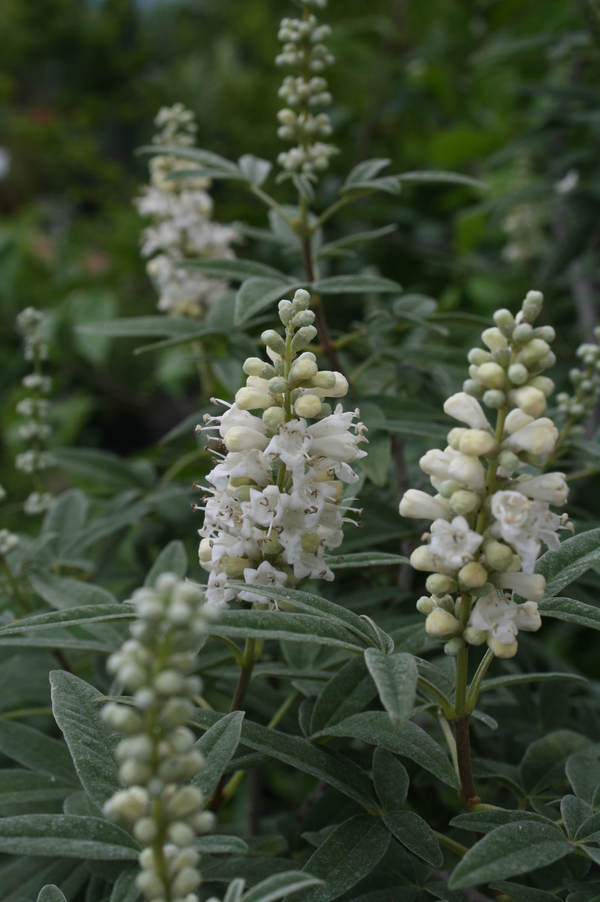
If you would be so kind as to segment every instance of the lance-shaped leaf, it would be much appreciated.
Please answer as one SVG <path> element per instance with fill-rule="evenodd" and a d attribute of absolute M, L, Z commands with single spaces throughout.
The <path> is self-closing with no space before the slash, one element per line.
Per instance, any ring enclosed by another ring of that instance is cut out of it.
<path fill-rule="evenodd" d="M 580 734 L 567 730 L 560 730 L 549 734 L 531 743 L 525 753 L 521 762 L 521 777 L 524 786 L 529 795 L 535 795 L 548 786 L 556 779 L 563 779 L 565 761 L 572 754 L 590 745 L 590 740 Z"/>
<path fill-rule="evenodd" d="M 341 275 L 323 279 L 312 285 L 312 290 L 319 294 L 373 293 L 398 293 L 403 289 L 399 283 L 383 277 L 363 275 Z"/>
<path fill-rule="evenodd" d="M 395 177 L 400 183 L 431 184 L 452 184 L 468 186 L 482 190 L 489 190 L 489 186 L 485 183 L 471 177 L 463 174 L 444 171 L 426 170 L 406 172 Z"/>
<path fill-rule="evenodd" d="M 451 826 L 479 833 L 489 833 L 502 826 L 513 823 L 530 822 L 553 825 L 552 821 L 534 812 L 515 810 L 502 810 L 488 810 L 459 815 L 451 820 Z"/>
<path fill-rule="evenodd" d="M 196 743 L 196 749 L 201 752 L 205 760 L 205 766 L 198 775 L 194 777 L 192 781 L 204 794 L 206 801 L 211 797 L 237 748 L 240 740 L 244 712 L 238 711 L 226 715 L 212 726 Z"/>
<path fill-rule="evenodd" d="M 100 818 L 78 817 L 63 815 L 25 815 L 0 819 L 0 851 L 10 854 L 22 854 L 100 860 L 136 860 L 140 851 L 140 846 L 130 834 L 118 826 Z"/>
<path fill-rule="evenodd" d="M 387 655 L 377 649 L 366 649 L 365 656 L 365 662 L 374 681 L 378 691 L 380 699 L 392 722 L 396 726 L 405 722 L 411 716 L 415 701 L 418 675 L 417 665 L 414 657 L 410 654 L 402 653 Z"/>
<path fill-rule="evenodd" d="M 0 752 L 24 767 L 39 774 L 45 775 L 66 785 L 76 788 L 79 784 L 68 748 L 63 743 L 27 725 L 3 719 L 0 723 Z"/>
<path fill-rule="evenodd" d="M 563 597 L 551 597 L 543 600 L 539 605 L 539 610 L 543 615 L 582 626 L 588 628 L 600 630 L 600 608 L 574 599 Z"/>
<path fill-rule="evenodd" d="M 110 902 L 137 902 L 141 895 L 136 883 L 136 879 L 139 872 L 139 867 L 129 867 L 120 873 L 115 882 L 113 888 L 110 898 Z"/>
<path fill-rule="evenodd" d="M 559 902 L 560 897 L 541 889 L 511 882 L 498 881 L 491 885 L 491 888 L 507 896 L 515 902 Z"/>
<path fill-rule="evenodd" d="M 148 586 L 153 586 L 158 576 L 165 572 L 174 573 L 179 579 L 183 579 L 187 571 L 188 563 L 185 547 L 181 541 L 177 540 L 173 540 L 161 551 L 147 575 L 143 585 Z"/>
<path fill-rule="evenodd" d="M 150 316 L 119 318 L 101 322 L 88 323 L 77 327 L 77 332 L 113 337 L 174 337 L 191 335 L 198 331 L 199 325 L 197 319 L 187 318 L 169 317 L 162 316 Z"/>
<path fill-rule="evenodd" d="M 177 264 L 177 268 L 193 271 L 197 271 L 211 277 L 231 280 L 235 282 L 242 282 L 251 278 L 264 278 L 278 280 L 283 283 L 290 283 L 290 276 L 270 266 L 254 261 L 239 259 L 202 258 L 195 260 L 187 260 Z"/>
<path fill-rule="evenodd" d="M 456 867 L 449 881 L 449 888 L 454 889 L 486 883 L 492 880 L 504 879 L 537 870 L 562 858 L 571 852 L 572 848 L 559 828 L 549 824 L 517 822 L 500 827 L 487 835 L 468 851 Z"/>
<path fill-rule="evenodd" d="M 272 611 L 253 610 L 251 611 L 224 611 L 211 629 L 212 635 L 234 638 L 280 639 L 297 642 L 313 641 L 318 644 L 331 646 L 357 652 L 365 651 L 366 642 L 361 642 L 344 624 L 313 615 Z M 271 594 L 271 587 L 264 587 L 266 596 Z"/>
<path fill-rule="evenodd" d="M 377 690 L 362 657 L 353 656 L 329 681 L 323 688 L 316 702 L 311 716 L 310 727 L 311 733 L 316 733 L 327 728 L 331 724 L 338 723 L 347 717 L 359 712 L 376 696 Z"/>
<path fill-rule="evenodd" d="M 252 277 L 243 282 L 236 296 L 234 325 L 241 325 L 287 295 L 293 295 L 298 288 L 305 287 L 305 283 L 294 281 L 283 281 L 279 278 Z"/>
<path fill-rule="evenodd" d="M 45 613 L 23 618 L 14 622 L 7 626 L 0 627 L 0 637 L 16 635 L 25 632 L 30 633 L 53 629 L 57 627 L 84 626 L 95 623 L 124 620 L 131 620 L 135 618 L 135 614 L 132 608 L 118 604 L 108 604 L 106 605 L 90 605 Z"/>
<path fill-rule="evenodd" d="M 309 874 L 298 871 L 288 871 L 279 874 L 275 874 L 260 882 L 242 896 L 242 902 L 272 902 L 289 894 L 295 893 L 312 886 L 323 886 L 323 881 Z"/>
<path fill-rule="evenodd" d="M 356 569 L 365 567 L 380 566 L 389 566 L 410 563 L 408 558 L 400 555 L 371 551 L 373 552 L 363 552 L 334 556 L 330 556 L 326 558 L 327 562 L 331 569 L 335 570 Z"/>
<path fill-rule="evenodd" d="M 556 552 L 548 551 L 539 559 L 536 565 L 536 573 L 542 574 L 546 579 L 546 586 L 545 599 L 556 596 L 563 588 L 571 583 L 588 570 L 600 562 L 600 527 L 572 537 L 562 542 L 560 549 Z"/>
<path fill-rule="evenodd" d="M 484 680 L 481 685 L 480 692 L 488 691 L 496 688 L 533 682 L 545 682 L 560 681 L 584 683 L 589 682 L 586 678 L 577 674 L 573 674 L 566 672 L 548 672 L 544 673 L 534 673 L 512 674 L 505 675 Z M 599 619 L 598 628 L 600 628 L 600 617 Z"/>
<path fill-rule="evenodd" d="M 65 896 L 57 886 L 53 884 L 49 884 L 43 887 L 38 896 L 37 902 L 67 902 Z"/>

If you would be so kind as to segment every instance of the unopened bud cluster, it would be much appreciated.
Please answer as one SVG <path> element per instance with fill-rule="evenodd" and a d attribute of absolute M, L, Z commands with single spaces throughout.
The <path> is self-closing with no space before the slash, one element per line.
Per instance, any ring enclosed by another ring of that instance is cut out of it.
<path fill-rule="evenodd" d="M 129 602 L 135 607 L 136 619 L 130 629 L 131 638 L 108 660 L 107 669 L 132 696 L 133 706 L 112 702 L 103 707 L 103 716 L 108 725 L 127 735 L 116 748 L 120 776 L 127 788 L 114 794 L 104 805 L 104 815 L 128 827 L 141 844 L 147 847 L 140 855 L 141 871 L 137 878 L 137 886 L 147 899 L 174 902 L 197 902 L 196 890 L 201 882 L 197 867 L 199 856 L 193 846 L 197 836 L 209 831 L 214 826 L 214 815 L 203 811 L 204 800 L 201 791 L 191 782 L 204 766 L 203 757 L 195 747 L 195 735 L 186 725 L 194 715 L 192 699 L 202 691 L 201 679 L 190 674 L 195 665 L 196 653 L 206 636 L 210 619 L 201 590 L 193 584 L 179 580 L 174 574 L 162 573 L 154 586 L 137 590 Z"/>
<path fill-rule="evenodd" d="M 338 152 L 337 147 L 323 142 L 333 133 L 329 116 L 323 112 L 317 112 L 320 108 L 330 105 L 332 100 L 327 81 L 321 74 L 334 60 L 324 43 L 332 34 L 329 25 L 319 25 L 315 16 L 309 11 L 309 7 L 318 4 L 302 3 L 305 16 L 301 19 L 283 18 L 278 37 L 283 43 L 283 50 L 276 59 L 276 65 L 293 70 L 293 74 L 286 77 L 278 94 L 287 106 L 278 113 L 279 125 L 278 136 L 284 140 L 294 142 L 297 146 L 279 155 L 278 162 L 288 173 L 301 173 L 310 175 L 327 168 L 331 156 Z"/>
<path fill-rule="evenodd" d="M 25 358 L 33 364 L 33 372 L 23 377 L 22 384 L 29 394 L 18 402 L 16 409 L 22 420 L 18 428 L 18 437 L 30 447 L 16 456 L 15 465 L 17 469 L 32 476 L 35 488 L 24 502 L 24 512 L 31 515 L 43 513 L 53 504 L 55 499 L 52 493 L 43 491 L 41 480 L 41 472 L 52 466 L 53 461 L 45 446 L 52 430 L 48 420 L 50 412 L 50 403 L 44 396 L 51 392 L 52 382 L 50 378 L 42 374 L 42 365 L 48 355 L 48 347 L 42 338 L 43 314 L 33 307 L 27 307 L 17 317 L 17 327 L 24 340 Z"/>
<path fill-rule="evenodd" d="M 333 579 L 333 573 L 324 561 L 324 552 L 338 547 L 343 539 L 343 523 L 353 521 L 343 515 L 353 510 L 344 499 L 344 483 L 354 483 L 358 478 L 349 464 L 366 455 L 358 446 L 365 440 L 363 424 L 354 421 L 359 411 L 344 413 L 341 404 L 332 411 L 325 398 L 341 398 L 347 393 L 348 383 L 340 373 L 319 370 L 315 355 L 305 349 L 317 336 L 308 291 L 298 290 L 293 300 L 281 300 L 278 313 L 285 328 L 285 338 L 273 329 L 262 334 L 270 362 L 250 357 L 243 366 L 248 380 L 224 415 L 205 418 L 205 430 L 215 430 L 215 466 L 207 478 L 205 516 L 199 553 L 201 566 L 210 573 L 206 597 L 209 604 L 224 605 L 235 597 L 237 590 L 226 585 L 228 580 L 243 580 L 250 586 L 281 586 L 303 577 Z M 239 592 L 240 600 L 268 604 L 269 599 L 254 590 Z"/>
<path fill-rule="evenodd" d="M 564 506 L 569 491 L 564 473 L 551 472 L 541 475 L 517 474 L 525 465 L 542 466 L 557 444 L 558 431 L 550 419 L 542 416 L 554 383 L 540 373 L 555 360 L 549 346 L 555 334 L 551 327 L 534 328 L 534 323 L 541 310 L 543 298 L 539 292 L 530 292 L 516 318 L 506 309 L 495 313 L 496 326 L 483 332 L 482 339 L 488 350 L 474 349 L 469 353 L 471 379 L 465 385 L 465 390 L 449 398 L 443 407 L 447 414 L 465 425 L 450 430 L 446 449 L 428 451 L 420 460 L 421 469 L 429 476 L 436 495 L 410 489 L 399 504 L 401 516 L 432 520 L 426 543 L 414 551 L 410 560 L 415 569 L 431 573 L 426 584 L 431 597 L 419 600 L 418 609 L 427 615 L 426 631 L 432 636 L 451 639 L 445 650 L 455 655 L 466 643 L 477 645 L 486 641 L 497 657 L 512 657 L 517 651 L 517 630 L 536 630 L 542 625 L 536 608 L 545 591 L 545 577 L 533 573 L 543 542 L 552 550 L 560 548 L 557 530 L 569 524 L 567 518 L 551 512 L 550 505 Z M 468 619 L 459 618 L 460 601 L 454 601 L 454 594 L 476 600 Z M 477 397 L 497 412 L 497 425 L 494 432 Z M 519 606 L 510 598 L 513 590 L 529 601 Z"/>
<path fill-rule="evenodd" d="M 149 258 L 146 269 L 159 294 L 158 308 L 173 315 L 202 317 L 207 309 L 219 300 L 228 288 L 226 281 L 205 276 L 201 273 L 182 269 L 177 265 L 188 259 L 207 258 L 232 259 L 235 255 L 230 244 L 238 238 L 237 231 L 212 221 L 213 203 L 207 190 L 210 186 L 209 179 L 194 177 L 173 178 L 178 171 L 190 170 L 195 164 L 169 154 L 157 154 L 150 161 L 150 184 L 134 202 L 140 214 L 151 218 L 152 224 L 142 231 L 142 257 Z M 161 131 L 152 139 L 156 145 L 188 147 L 194 144 L 197 129 L 194 114 L 178 103 L 171 107 L 162 107 L 154 121 Z"/>
<path fill-rule="evenodd" d="M 569 377 L 573 387 L 572 395 L 566 392 L 557 395 L 557 401 L 559 409 L 568 423 L 568 433 L 575 434 L 583 432 L 582 422 L 591 417 L 600 399 L 600 344 L 584 343 L 577 350 L 577 357 L 581 360 L 581 365 L 570 370 Z M 594 332 L 595 336 L 600 342 L 600 327 L 595 327 Z"/>

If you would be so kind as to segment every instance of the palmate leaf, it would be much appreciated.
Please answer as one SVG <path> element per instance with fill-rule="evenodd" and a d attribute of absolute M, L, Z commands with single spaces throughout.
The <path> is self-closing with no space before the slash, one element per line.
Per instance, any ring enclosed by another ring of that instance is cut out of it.
<path fill-rule="evenodd" d="M 244 720 L 242 727 L 241 741 L 244 746 L 267 755 L 325 782 L 370 810 L 377 810 L 378 805 L 371 781 L 365 772 L 356 764 L 343 756 L 330 753 L 297 736 L 292 736 Z M 206 730 L 226 716 L 198 708 L 194 716 L 194 722 Z"/>
<path fill-rule="evenodd" d="M 63 815 L 26 815 L 0 819 L 0 851 L 10 854 L 21 854 L 65 857 L 100 860 L 136 860 L 139 854 L 140 846 L 130 834 L 118 826 L 100 818 L 78 817 Z"/>
<path fill-rule="evenodd" d="M 449 881 L 449 888 L 456 889 L 508 878 L 533 871 L 559 860 L 571 852 L 572 848 L 559 828 L 553 825 L 534 822 L 517 822 L 504 825 L 491 832 L 470 849 L 456 867 Z"/>

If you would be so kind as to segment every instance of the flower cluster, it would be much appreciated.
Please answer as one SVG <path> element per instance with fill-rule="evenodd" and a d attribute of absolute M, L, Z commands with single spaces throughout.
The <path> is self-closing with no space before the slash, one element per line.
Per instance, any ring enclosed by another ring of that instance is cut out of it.
<path fill-rule="evenodd" d="M 50 409 L 50 402 L 44 396 L 51 392 L 52 380 L 42 374 L 42 365 L 48 355 L 48 347 L 42 337 L 43 314 L 33 307 L 27 307 L 17 317 L 17 327 L 24 339 L 25 359 L 32 362 L 33 372 L 23 377 L 22 384 L 30 394 L 17 403 L 16 411 L 24 419 L 18 428 L 18 437 L 30 447 L 16 456 L 15 465 L 17 469 L 32 476 L 35 489 L 24 502 L 24 511 L 31 515 L 43 513 L 54 503 L 54 495 L 43 490 L 40 473 L 53 465 L 52 457 L 45 449 L 45 444 L 52 430 L 48 420 Z"/>
<path fill-rule="evenodd" d="M 335 146 L 323 142 L 333 133 L 329 116 L 323 112 L 315 112 L 321 107 L 328 106 L 332 100 L 326 79 L 320 74 L 335 61 L 323 42 L 332 34 L 329 25 L 319 25 L 315 15 L 309 11 L 310 6 L 324 7 L 327 3 L 323 0 L 319 3 L 301 2 L 305 14 L 302 19 L 283 18 L 278 37 L 283 43 L 283 51 L 276 59 L 276 65 L 292 70 L 293 74 L 286 76 L 278 94 L 287 106 L 278 113 L 279 122 L 278 137 L 296 143 L 295 147 L 279 155 L 278 162 L 288 173 L 299 173 L 310 175 L 326 169 L 330 158 L 339 151 Z"/>
<path fill-rule="evenodd" d="M 194 708 L 191 699 L 202 690 L 201 679 L 189 675 L 194 666 L 196 653 L 206 636 L 210 617 L 204 606 L 202 593 L 194 584 L 180 581 L 174 574 L 162 573 L 154 586 L 135 591 L 130 603 L 135 606 L 136 618 L 130 629 L 131 638 L 108 661 L 107 668 L 124 688 L 133 694 L 133 706 L 111 702 L 104 707 L 103 716 L 108 725 L 127 735 L 117 746 L 116 754 L 120 764 L 120 775 L 127 788 L 114 794 L 104 805 L 105 816 L 127 826 L 145 849 L 140 855 L 141 871 L 137 878 L 138 889 L 150 900 L 167 899 L 173 902 L 198 902 L 195 892 L 201 881 L 197 867 L 199 856 L 193 846 L 197 836 L 209 831 L 214 823 L 214 815 L 203 811 L 203 795 L 192 781 L 204 766 L 202 755 L 195 749 L 195 735 L 185 725 L 193 716 Z"/>
<path fill-rule="evenodd" d="M 19 544 L 19 537 L 6 528 L 2 528 L 0 531 L 0 557 L 4 557 Z M 5 500 L 7 493 L 3 486 L 0 485 L 0 502 Z"/>
<path fill-rule="evenodd" d="M 556 395 L 559 409 L 566 419 L 569 433 L 576 434 L 583 431 L 582 422 L 593 414 L 594 410 L 600 399 L 600 344 L 585 343 L 580 345 L 576 352 L 581 361 L 582 368 L 578 367 L 571 369 L 569 375 L 573 388 L 573 395 L 566 392 Z M 594 332 L 595 337 L 600 341 L 600 327 L 595 327 Z"/>
<path fill-rule="evenodd" d="M 211 182 L 205 178 L 190 177 L 174 178 L 177 172 L 189 169 L 189 162 L 173 156 L 157 154 L 150 162 L 150 184 L 134 202 L 140 214 L 151 218 L 152 222 L 142 233 L 142 257 L 149 258 L 146 269 L 159 294 L 158 309 L 176 315 L 200 316 L 223 295 L 228 286 L 226 281 L 205 276 L 201 273 L 182 269 L 177 265 L 189 258 L 234 258 L 231 242 L 239 238 L 235 230 L 212 221 L 213 203 L 207 191 Z M 154 123 L 162 130 L 152 139 L 156 145 L 185 147 L 194 144 L 196 129 L 194 115 L 180 104 L 160 109 Z"/>
<path fill-rule="evenodd" d="M 340 373 L 319 370 L 314 353 L 303 351 L 316 336 L 308 291 L 298 290 L 293 300 L 280 301 L 279 316 L 286 329 L 284 338 L 272 329 L 261 335 L 271 362 L 249 357 L 244 366 L 248 383 L 238 391 L 234 402 L 221 417 L 205 417 L 206 429 L 215 431 L 215 466 L 207 478 L 205 516 L 199 553 L 201 566 L 210 572 L 206 603 L 223 606 L 237 595 L 235 589 L 227 586 L 227 579 L 243 579 L 249 586 L 282 585 L 304 577 L 334 579 L 324 559 L 325 551 L 337 548 L 343 540 L 343 523 L 349 522 L 350 500 L 344 500 L 344 483 L 354 483 L 358 478 L 349 465 L 366 455 L 358 446 L 365 440 L 363 424 L 353 423 L 359 412 L 344 412 L 340 404 L 333 411 L 323 398 L 341 398 L 347 393 L 348 383 Z M 252 590 L 239 592 L 240 600 L 268 604 L 266 596 Z M 260 418 L 250 411 L 264 411 Z"/>
<path fill-rule="evenodd" d="M 549 505 L 564 506 L 569 492 L 564 473 L 518 473 L 525 467 L 542 466 L 555 448 L 559 433 L 552 421 L 543 414 L 554 383 L 541 373 L 556 360 L 549 346 L 555 335 L 551 327 L 533 327 L 544 300 L 540 292 L 529 292 L 516 318 L 507 309 L 495 312 L 496 326 L 481 334 L 486 350 L 476 348 L 469 352 L 470 374 L 463 391 L 450 397 L 443 407 L 447 414 L 465 425 L 451 429 L 445 450 L 429 450 L 420 460 L 421 469 L 430 477 L 436 496 L 412 489 L 406 492 L 400 503 L 401 516 L 433 520 L 425 544 L 417 548 L 410 557 L 413 568 L 430 573 L 425 585 L 432 596 L 420 598 L 417 608 L 427 615 L 426 632 L 438 638 L 452 637 L 445 650 L 454 655 L 467 643 L 477 645 L 486 641 L 497 657 L 512 657 L 517 651 L 517 630 L 536 630 L 542 625 L 536 608 L 545 591 L 545 578 L 533 572 L 543 543 L 551 550 L 559 549 L 557 530 L 567 525 L 567 518 L 551 511 Z M 478 398 L 498 413 L 494 431 Z M 519 606 L 510 598 L 513 590 L 528 601 Z"/>

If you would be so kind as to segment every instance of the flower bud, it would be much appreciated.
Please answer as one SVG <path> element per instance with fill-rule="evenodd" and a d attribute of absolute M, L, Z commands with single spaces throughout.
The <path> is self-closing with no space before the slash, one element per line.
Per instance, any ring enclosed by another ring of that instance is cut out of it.
<path fill-rule="evenodd" d="M 251 357 L 246 359 L 243 365 L 243 370 L 246 375 L 251 376 L 256 376 L 260 377 L 265 366 L 265 362 L 261 359 L 257 357 Z"/>
<path fill-rule="evenodd" d="M 520 362 L 529 367 L 532 366 L 546 356 L 550 349 L 549 345 L 542 338 L 532 338 L 519 352 L 516 362 Z"/>
<path fill-rule="evenodd" d="M 336 384 L 336 373 L 329 371 L 322 371 L 316 373 L 311 379 L 311 383 L 313 387 L 323 389 L 332 389 Z"/>
<path fill-rule="evenodd" d="M 454 637 L 445 644 L 444 649 L 444 653 L 452 657 L 456 657 L 465 647 L 465 643 L 462 637 Z"/>
<path fill-rule="evenodd" d="M 438 449 L 432 449 L 419 459 L 419 467 L 429 476 L 434 476 L 441 479 L 447 479 L 449 460 L 445 453 Z"/>
<path fill-rule="evenodd" d="M 287 380 L 283 377 L 279 376 L 275 376 L 269 380 L 268 385 L 268 390 L 270 394 L 277 395 L 283 394 L 287 390 L 288 386 Z"/>
<path fill-rule="evenodd" d="M 310 344 L 317 335 L 317 329 L 313 326 L 303 326 L 294 336 L 291 345 L 293 351 L 298 351 Z"/>
<path fill-rule="evenodd" d="M 178 790 L 168 804 L 169 811 L 174 816 L 180 818 L 189 816 L 196 812 L 202 804 L 204 799 L 202 792 L 196 786 L 187 786 Z"/>
<path fill-rule="evenodd" d="M 534 422 L 534 418 L 520 409 L 516 409 L 510 411 L 505 420 L 505 433 L 511 435 L 529 424 Z"/>
<path fill-rule="evenodd" d="M 465 427 L 455 427 L 448 433 L 447 438 L 448 444 L 455 450 L 459 450 L 462 437 L 470 430 Z"/>
<path fill-rule="evenodd" d="M 508 347 L 508 342 L 506 338 L 499 328 L 493 327 L 486 330 L 482 333 L 482 339 L 484 343 L 492 352 L 499 349 Z"/>
<path fill-rule="evenodd" d="M 451 513 L 449 504 L 443 499 L 437 499 L 420 490 L 409 489 L 402 498 L 399 507 L 400 515 L 407 518 L 426 519 L 434 520 L 438 518 L 448 519 Z"/>
<path fill-rule="evenodd" d="M 521 363 L 514 363 L 509 366 L 508 373 L 509 380 L 515 385 L 522 385 L 528 381 L 529 377 L 529 372 L 526 366 Z"/>
<path fill-rule="evenodd" d="M 170 825 L 167 831 L 167 834 L 169 841 L 180 847 L 185 847 L 193 845 L 196 836 L 194 830 L 189 825 L 182 822 L 177 822 Z"/>
<path fill-rule="evenodd" d="M 552 368 L 556 363 L 557 359 L 555 354 L 551 350 L 539 361 L 538 365 L 542 370 Z"/>
<path fill-rule="evenodd" d="M 433 595 L 438 596 L 455 592 L 457 588 L 455 580 L 448 576 L 438 573 L 433 573 L 426 579 L 426 589 Z"/>
<path fill-rule="evenodd" d="M 444 638 L 448 636 L 458 635 L 462 632 L 463 626 L 461 622 L 449 612 L 441 608 L 437 608 L 428 615 L 425 625 L 426 633 L 435 638 Z"/>
<path fill-rule="evenodd" d="M 535 477 L 523 476 L 514 484 L 514 488 L 523 494 L 527 497 L 537 501 L 543 501 L 558 506 L 563 506 L 567 501 L 569 490 L 565 474 L 558 472 L 551 472 Z"/>
<path fill-rule="evenodd" d="M 412 553 L 410 557 L 410 565 L 416 570 L 425 572 L 442 573 L 449 574 L 452 572 L 432 559 L 428 545 L 424 545 L 416 548 Z"/>
<path fill-rule="evenodd" d="M 508 659 L 513 657 L 516 655 L 518 648 L 518 643 L 516 640 L 509 644 L 503 644 L 491 636 L 487 640 L 487 644 L 495 656 L 504 659 Z"/>
<path fill-rule="evenodd" d="M 485 488 L 486 478 L 486 473 L 485 469 L 479 460 L 471 455 L 459 454 L 450 461 L 448 468 L 448 477 L 455 480 L 463 487 L 476 492 L 481 491 Z"/>
<path fill-rule="evenodd" d="M 475 398 L 481 399 L 485 391 L 485 386 L 481 383 L 474 379 L 468 379 L 463 382 L 463 392 Z"/>
<path fill-rule="evenodd" d="M 297 399 L 294 405 L 294 410 L 297 416 L 305 418 L 315 418 L 319 416 L 322 407 L 321 400 L 315 395 L 309 393 L 303 395 Z"/>
<path fill-rule="evenodd" d="M 273 431 L 277 430 L 278 426 L 285 422 L 286 417 L 284 409 L 273 406 L 266 409 L 263 414 L 262 419 L 263 422 L 267 428 Z"/>
<path fill-rule="evenodd" d="M 138 874 L 135 881 L 138 888 L 146 897 L 149 900 L 159 899 L 165 895 L 165 888 L 163 883 L 153 871 L 145 870 Z"/>
<path fill-rule="evenodd" d="M 172 889 L 176 897 L 184 897 L 193 892 L 200 884 L 201 880 L 200 875 L 196 868 L 192 867 L 182 869 L 172 882 Z"/>
<path fill-rule="evenodd" d="M 504 392 L 496 389 L 490 389 L 484 393 L 483 398 L 484 404 L 492 409 L 498 409 L 502 407 L 506 404 L 506 397 Z"/>
<path fill-rule="evenodd" d="M 141 819 L 137 820 L 133 828 L 133 833 L 136 839 L 141 843 L 145 845 L 150 845 L 156 838 L 158 834 L 158 828 L 153 818 L 149 817 L 142 817 Z"/>
<path fill-rule="evenodd" d="M 517 453 L 524 452 L 538 456 L 545 456 L 553 451 L 558 439 L 558 431 L 552 420 L 545 418 L 540 418 L 519 429 L 503 441 L 504 447 Z"/>
<path fill-rule="evenodd" d="M 527 343 L 533 336 L 533 331 L 532 327 L 529 323 L 523 322 L 517 325 L 513 331 L 512 338 L 515 343 Z"/>
<path fill-rule="evenodd" d="M 497 453 L 499 449 L 499 445 L 495 438 L 487 431 L 474 429 L 470 429 L 463 434 L 459 442 L 460 453 L 476 457 L 487 456 Z"/>
<path fill-rule="evenodd" d="M 485 631 L 478 630 L 472 627 L 467 627 L 463 634 L 464 641 L 470 645 L 475 646 L 481 646 L 486 640 L 487 636 L 487 632 Z"/>
<path fill-rule="evenodd" d="M 477 371 L 477 378 L 490 389 L 500 389 L 504 388 L 506 381 L 506 375 L 505 371 L 498 363 L 490 362 L 480 366 Z"/>
<path fill-rule="evenodd" d="M 460 516 L 465 516 L 477 509 L 480 505 L 481 499 L 479 495 L 471 491 L 463 490 L 459 490 L 452 495 L 450 499 L 450 506 L 453 512 Z"/>
<path fill-rule="evenodd" d="M 306 310 L 310 307 L 310 293 L 304 289 L 298 289 L 295 293 L 293 301 L 293 307 L 295 313 Z"/>
<path fill-rule="evenodd" d="M 243 387 L 236 392 L 235 400 L 236 406 L 242 410 L 265 409 L 272 405 L 273 400 L 269 392 L 263 391 L 259 389 L 251 387 Z"/>
<path fill-rule="evenodd" d="M 483 565 L 475 561 L 471 561 L 462 567 L 458 574 L 459 584 L 468 589 L 473 589 L 480 588 L 488 581 L 488 572 Z"/>
<path fill-rule="evenodd" d="M 537 574 L 527 574 L 520 572 L 510 572 L 500 574 L 499 581 L 500 588 L 511 589 L 521 596 L 528 600 L 536 602 L 541 602 L 544 596 L 546 582 L 544 576 Z"/>
<path fill-rule="evenodd" d="M 270 349 L 281 355 L 285 353 L 286 346 L 284 340 L 280 334 L 274 330 L 266 330 L 261 335 L 262 342 Z"/>
<path fill-rule="evenodd" d="M 278 311 L 280 319 L 283 325 L 287 326 L 291 320 L 294 312 L 292 302 L 286 299 L 282 299 L 278 305 Z M 286 113 L 291 112 L 295 122 L 295 114 L 290 111 L 280 111 L 280 115 L 285 112 Z M 289 125 L 294 123 L 283 123 Z"/>
<path fill-rule="evenodd" d="M 515 320 L 511 311 L 505 308 L 501 308 L 494 313 L 493 318 L 496 325 L 505 335 L 510 335 L 515 324 Z"/>
<path fill-rule="evenodd" d="M 425 596 L 420 597 L 416 604 L 416 608 L 418 612 L 425 615 L 429 615 L 437 606 L 432 598 Z"/>
<path fill-rule="evenodd" d="M 290 378 L 297 382 L 302 382 L 311 380 L 318 374 L 318 367 L 314 355 L 307 353 L 303 353 L 292 365 L 290 373 Z"/>
<path fill-rule="evenodd" d="M 547 399 L 554 391 L 556 385 L 552 379 L 540 375 L 535 377 L 529 381 L 529 385 L 541 391 Z"/>
<path fill-rule="evenodd" d="M 243 576 L 243 572 L 250 564 L 249 560 L 245 557 L 239 558 L 224 556 L 219 563 L 220 568 L 226 575 L 229 579 L 241 579 Z"/>
<path fill-rule="evenodd" d="M 479 429 L 489 429 L 490 425 L 484 412 L 478 401 L 465 392 L 459 392 L 448 398 L 444 404 L 444 411 L 448 416 L 465 423 L 472 428 Z"/>
<path fill-rule="evenodd" d="M 544 299 L 543 293 L 536 290 L 530 290 L 527 294 L 522 306 L 522 311 L 525 318 L 530 323 L 534 321 L 542 310 Z"/>
<path fill-rule="evenodd" d="M 254 449 L 264 451 L 269 443 L 269 438 L 253 429 L 246 427 L 238 427 L 234 426 L 229 429 L 225 435 L 224 442 L 228 450 L 233 452 L 238 451 L 248 451 Z"/>
<path fill-rule="evenodd" d="M 505 571 L 510 567 L 513 561 L 514 553 L 508 546 L 496 541 L 487 541 L 483 547 L 483 551 L 485 555 L 486 562 L 491 569 L 497 571 Z"/>
<path fill-rule="evenodd" d="M 460 490 L 460 484 L 454 480 L 444 480 L 439 487 L 439 494 L 443 497 L 441 498 L 450 499 L 452 495 Z"/>
<path fill-rule="evenodd" d="M 546 400 L 545 396 L 539 389 L 530 385 L 526 385 L 519 388 L 509 391 L 509 398 L 511 402 L 522 410 L 527 414 L 535 418 L 540 416 L 546 408 Z"/>

